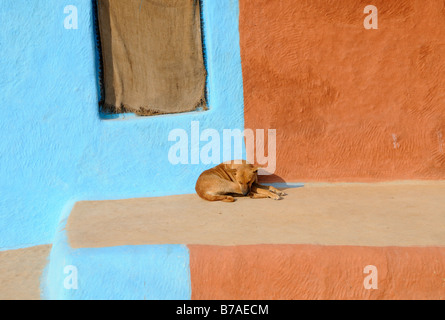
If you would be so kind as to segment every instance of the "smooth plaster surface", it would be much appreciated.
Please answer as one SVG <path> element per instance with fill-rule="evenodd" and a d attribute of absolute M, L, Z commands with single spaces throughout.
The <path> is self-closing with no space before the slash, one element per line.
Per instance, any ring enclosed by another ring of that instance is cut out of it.
<path fill-rule="evenodd" d="M 303 187 L 286 189 L 288 195 L 282 200 L 239 198 L 235 203 L 208 202 L 199 198 L 196 194 L 108 201 L 89 201 L 76 203 L 67 221 L 66 229 L 68 243 L 74 248 L 83 248 L 151 244 L 189 244 L 235 246 L 240 245 L 271 244 L 309 244 L 332 245 L 373 246 L 445 246 L 445 208 L 442 204 L 445 191 L 445 182 L 429 182 L 413 181 L 372 184 L 351 183 L 341 184 L 307 184 Z"/>

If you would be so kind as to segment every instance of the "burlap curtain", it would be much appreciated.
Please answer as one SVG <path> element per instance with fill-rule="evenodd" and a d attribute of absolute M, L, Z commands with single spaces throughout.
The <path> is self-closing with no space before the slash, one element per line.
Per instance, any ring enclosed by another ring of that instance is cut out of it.
<path fill-rule="evenodd" d="M 103 62 L 104 110 L 111 112 L 133 112 L 140 115 L 149 115 L 192 111 L 199 107 L 205 107 L 205 90 L 206 74 L 203 59 L 199 0 L 98 0 L 98 16 Z"/>

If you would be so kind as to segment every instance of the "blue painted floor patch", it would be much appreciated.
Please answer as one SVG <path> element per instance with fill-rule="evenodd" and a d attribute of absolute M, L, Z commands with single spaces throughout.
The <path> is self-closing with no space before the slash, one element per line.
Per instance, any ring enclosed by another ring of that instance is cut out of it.
<path fill-rule="evenodd" d="M 146 245 L 93 248 L 71 249 L 65 241 L 65 235 L 63 230 L 60 240 L 53 247 L 48 265 L 42 283 L 42 299 L 58 300 L 191 300 L 191 287 L 188 248 L 184 245 Z"/>

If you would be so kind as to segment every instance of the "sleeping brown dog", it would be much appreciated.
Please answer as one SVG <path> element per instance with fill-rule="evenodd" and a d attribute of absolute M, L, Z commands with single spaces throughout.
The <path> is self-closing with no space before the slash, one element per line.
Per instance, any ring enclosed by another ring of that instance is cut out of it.
<path fill-rule="evenodd" d="M 225 162 L 215 167 L 205 171 L 198 178 L 195 189 L 198 195 L 202 198 L 209 201 L 218 201 L 231 202 L 235 201 L 233 195 L 238 196 L 248 196 L 252 198 L 271 198 L 275 200 L 280 200 L 282 196 L 287 194 L 271 186 L 265 186 L 258 184 L 258 168 L 244 160 L 237 160 Z"/>

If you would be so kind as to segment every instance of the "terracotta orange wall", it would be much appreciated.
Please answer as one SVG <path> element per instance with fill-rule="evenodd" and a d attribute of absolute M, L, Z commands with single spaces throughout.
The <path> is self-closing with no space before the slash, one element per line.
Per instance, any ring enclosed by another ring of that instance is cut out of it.
<path fill-rule="evenodd" d="M 445 248 L 360 247 L 340 246 L 286 245 L 261 245 L 226 247 L 189 245 L 192 294 L 192 299 L 198 300 L 213 299 L 229 300 L 236 299 L 246 300 L 307 299 L 445 299 Z M 365 279 L 369 274 L 364 274 L 364 268 L 369 265 L 377 267 L 377 289 L 365 289 L 364 284 Z"/>
<path fill-rule="evenodd" d="M 445 9 L 443 0 L 347 0 L 337 1 L 315 0 L 310 1 L 292 0 L 240 0 L 240 36 L 245 102 L 245 128 L 277 129 L 277 175 L 288 181 L 364 181 L 410 179 L 445 179 Z M 379 30 L 366 30 L 362 24 L 366 15 L 362 11 L 371 3 L 379 9 Z"/>

